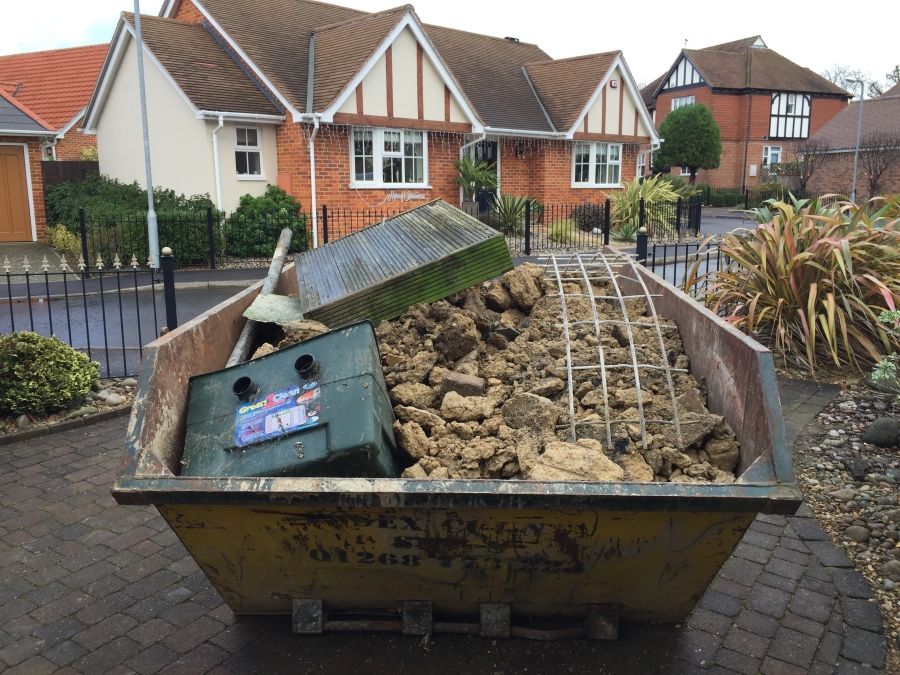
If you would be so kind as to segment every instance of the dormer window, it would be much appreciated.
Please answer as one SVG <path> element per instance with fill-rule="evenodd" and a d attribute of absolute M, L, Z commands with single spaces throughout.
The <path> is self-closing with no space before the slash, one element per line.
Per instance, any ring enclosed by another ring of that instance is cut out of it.
<path fill-rule="evenodd" d="M 811 102 L 811 96 L 798 93 L 780 93 L 772 93 L 769 138 L 807 138 L 809 134 L 809 126 Z"/>

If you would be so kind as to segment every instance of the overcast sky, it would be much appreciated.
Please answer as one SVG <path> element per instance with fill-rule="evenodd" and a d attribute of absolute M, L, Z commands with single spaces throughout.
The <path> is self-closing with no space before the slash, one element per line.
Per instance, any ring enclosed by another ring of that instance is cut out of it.
<path fill-rule="evenodd" d="M 532 0 L 418 0 L 413 4 L 422 21 L 502 37 L 511 36 L 537 44 L 554 58 L 621 49 L 637 81 L 650 82 L 669 67 L 686 41 L 689 48 L 700 48 L 758 34 L 762 35 L 768 46 L 797 63 L 819 72 L 838 63 L 863 71 L 881 82 L 886 72 L 900 62 L 900 50 L 895 39 L 879 39 L 859 27 L 860 8 L 834 0 L 761 0 L 743 5 L 720 0 L 694 0 L 685 3 L 657 0 L 634 1 L 558 0 L 539 2 Z M 120 12 L 134 9 L 130 0 L 0 0 L 0 54 L 109 42 Z M 900 20 L 899 0 L 871 0 L 865 3 L 865 16 L 872 17 L 874 26 L 896 26 Z M 374 11 L 398 5 L 400 0 L 335 0 L 339 4 Z M 158 14 L 162 0 L 146 0 L 141 4 L 142 14 Z"/>

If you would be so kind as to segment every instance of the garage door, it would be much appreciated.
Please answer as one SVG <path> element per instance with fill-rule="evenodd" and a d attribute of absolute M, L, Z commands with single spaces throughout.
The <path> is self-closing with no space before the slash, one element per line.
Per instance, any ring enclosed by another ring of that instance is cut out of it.
<path fill-rule="evenodd" d="M 25 149 L 20 146 L 8 146 L 0 145 L 0 242 L 11 242 L 32 241 L 31 222 L 25 164 Z"/>

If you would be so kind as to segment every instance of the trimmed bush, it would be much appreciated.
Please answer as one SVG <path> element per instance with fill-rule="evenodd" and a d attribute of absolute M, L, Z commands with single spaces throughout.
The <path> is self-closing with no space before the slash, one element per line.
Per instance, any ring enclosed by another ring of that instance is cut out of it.
<path fill-rule="evenodd" d="M 729 193 L 724 195 L 724 205 L 727 207 L 732 207 L 740 205 L 743 205 L 744 200 L 744 196 L 739 193 Z"/>
<path fill-rule="evenodd" d="M 239 257 L 271 257 L 280 232 L 283 228 L 291 228 L 293 235 L 290 252 L 301 252 L 307 249 L 306 215 L 299 213 L 301 206 L 300 202 L 275 185 L 267 185 L 264 195 L 257 197 L 246 195 L 241 197 L 239 207 L 231 217 L 227 232 L 226 251 L 228 255 Z"/>
<path fill-rule="evenodd" d="M 569 219 L 573 221 L 576 227 L 583 232 L 592 232 L 594 229 L 603 231 L 603 210 L 593 204 L 580 204 L 569 212 Z"/>
<path fill-rule="evenodd" d="M 66 256 L 75 260 L 81 253 L 81 245 L 80 238 L 71 232 L 63 224 L 58 224 L 47 229 L 48 239 L 49 244 L 60 256 Z"/>
<path fill-rule="evenodd" d="M 709 197 L 709 202 L 710 206 L 715 207 L 725 207 L 725 195 L 713 193 Z"/>
<path fill-rule="evenodd" d="M 89 391 L 92 383 L 99 378 L 99 363 L 91 362 L 86 355 L 75 350 L 55 337 L 46 337 L 30 332 L 15 332 L 0 336 L 0 409 L 14 413 L 43 412 L 63 408 Z"/>
<path fill-rule="evenodd" d="M 570 219 L 562 219 L 549 224 L 547 231 L 547 235 L 550 240 L 565 245 L 569 245 L 575 242 L 574 232 L 576 227 L 574 222 Z"/>

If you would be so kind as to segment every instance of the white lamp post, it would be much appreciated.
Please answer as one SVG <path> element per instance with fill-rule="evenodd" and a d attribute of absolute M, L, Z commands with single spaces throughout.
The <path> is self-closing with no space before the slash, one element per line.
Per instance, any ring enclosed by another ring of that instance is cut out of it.
<path fill-rule="evenodd" d="M 142 120 L 142 126 L 144 146 L 144 153 L 148 199 L 148 211 L 147 220 L 149 247 L 151 266 L 155 269 L 159 269 L 160 263 L 160 258 L 157 215 L 154 206 L 147 114 L 142 48 L 142 39 L 139 0 L 134 0 L 135 25 L 139 86 Z"/>

